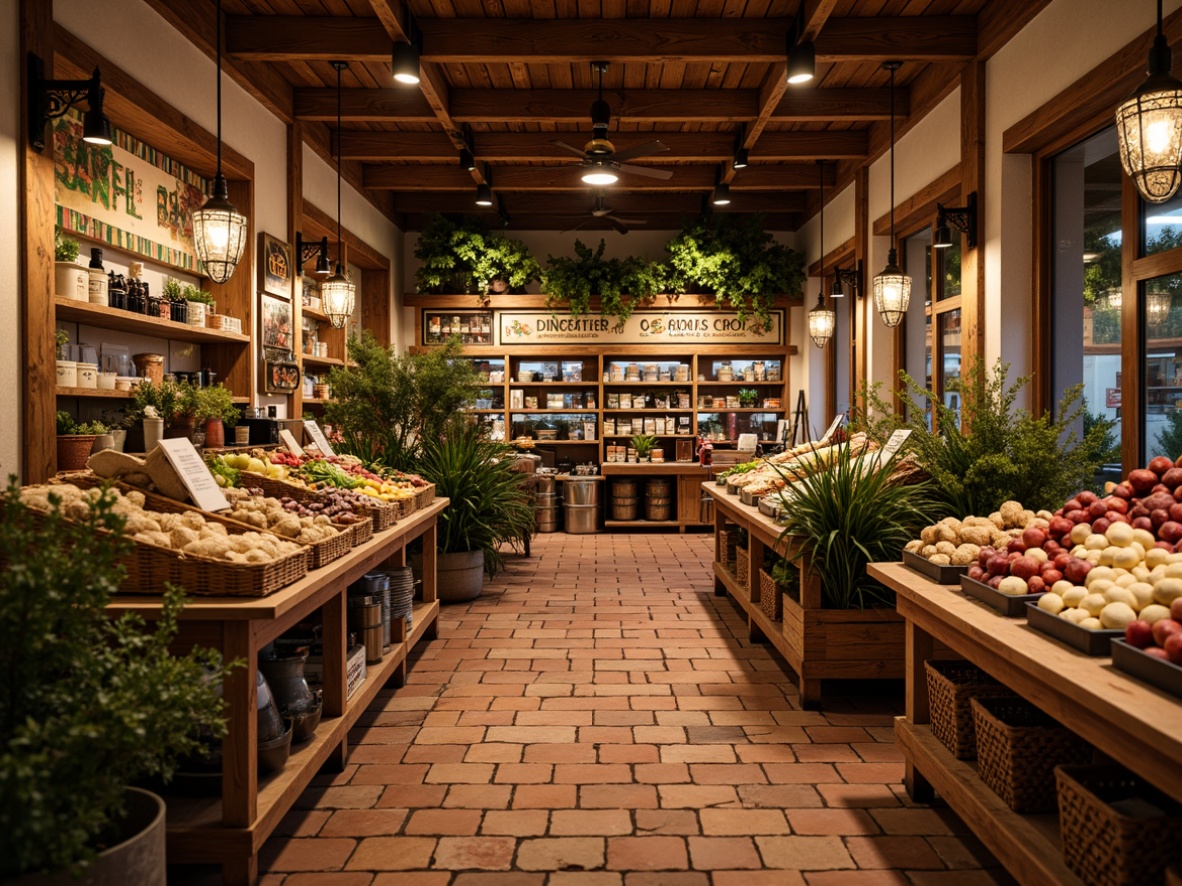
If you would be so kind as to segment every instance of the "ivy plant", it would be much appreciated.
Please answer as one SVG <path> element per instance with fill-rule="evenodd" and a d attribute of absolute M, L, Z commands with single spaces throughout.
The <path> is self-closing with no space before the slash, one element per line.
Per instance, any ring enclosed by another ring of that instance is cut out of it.
<path fill-rule="evenodd" d="M 621 323 L 629 317 L 638 306 L 651 300 L 657 294 L 668 291 L 671 276 L 668 267 L 660 262 L 649 262 L 637 257 L 604 259 L 606 244 L 603 239 L 595 251 L 576 239 L 574 246 L 576 257 L 548 255 L 547 266 L 542 275 L 542 289 L 548 296 L 547 307 L 565 306 L 574 317 L 591 312 L 591 298 L 599 297 L 601 315 L 615 317 Z"/>
<path fill-rule="evenodd" d="M 414 254 L 422 263 L 416 274 L 416 289 L 421 293 L 463 292 L 481 294 L 491 291 L 524 291 L 525 287 L 539 278 L 541 266 L 522 242 L 491 231 L 482 220 L 464 217 L 453 220 L 437 214 L 432 216 L 420 234 Z"/>

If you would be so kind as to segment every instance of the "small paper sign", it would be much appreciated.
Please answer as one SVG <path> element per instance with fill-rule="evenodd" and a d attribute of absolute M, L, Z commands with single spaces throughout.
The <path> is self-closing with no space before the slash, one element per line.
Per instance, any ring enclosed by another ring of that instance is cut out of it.
<path fill-rule="evenodd" d="M 305 452 L 289 429 L 284 428 L 279 431 L 280 439 L 286 446 L 291 453 L 297 456 L 304 456 Z"/>
<path fill-rule="evenodd" d="M 911 430 L 898 430 L 893 432 L 884 446 L 880 449 L 875 451 L 870 458 L 864 460 L 863 474 L 875 469 L 886 466 L 900 450 L 911 433 Z"/>
<path fill-rule="evenodd" d="M 159 444 L 172 466 L 176 471 L 196 506 L 203 510 L 216 511 L 227 509 L 229 505 L 216 481 L 189 439 L 182 437 L 161 440 Z"/>
<path fill-rule="evenodd" d="M 331 456 L 335 454 L 322 430 L 314 420 L 304 420 L 304 426 L 306 431 L 315 445 L 320 451 L 322 455 Z"/>
<path fill-rule="evenodd" d="M 821 439 L 822 442 L 831 440 L 830 439 L 840 426 L 845 418 L 845 413 L 839 413 L 835 418 Z"/>

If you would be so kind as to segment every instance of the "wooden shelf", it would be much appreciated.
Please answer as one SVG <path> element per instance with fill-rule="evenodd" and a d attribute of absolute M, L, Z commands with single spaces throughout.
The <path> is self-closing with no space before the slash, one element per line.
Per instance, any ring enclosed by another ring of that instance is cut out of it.
<path fill-rule="evenodd" d="M 301 355 L 303 363 L 306 364 L 332 366 L 344 366 L 345 362 L 343 359 L 331 357 L 320 357 L 309 355 Z"/>
<path fill-rule="evenodd" d="M 57 386 L 56 391 L 57 397 L 75 397 L 93 399 L 132 399 L 134 395 L 131 391 L 113 390 L 102 390 L 91 388 Z"/>
<path fill-rule="evenodd" d="M 249 344 L 250 337 L 244 334 L 228 332 L 161 319 L 104 306 L 55 297 L 54 302 L 57 321 L 72 322 L 129 333 L 197 343 L 228 344 Z"/>
<path fill-rule="evenodd" d="M 695 384 L 699 387 L 717 387 L 715 386 L 728 387 L 761 386 L 768 386 L 783 387 L 784 381 L 768 381 L 748 382 L 739 380 L 730 382 L 720 381 L 697 381 Z"/>
<path fill-rule="evenodd" d="M 661 387 L 665 386 L 676 387 L 691 387 L 695 383 L 691 380 L 678 382 L 670 381 L 607 381 L 601 383 L 605 386 L 648 387 L 656 386 Z"/>
<path fill-rule="evenodd" d="M 302 399 L 302 403 L 306 405 L 323 405 L 328 402 L 331 402 L 327 399 L 321 398 L 310 398 L 306 397 Z"/>
<path fill-rule="evenodd" d="M 534 447 L 553 445 L 598 445 L 598 440 L 593 439 L 591 440 L 534 440 Z M 512 443 L 512 440 L 507 441 Z"/>
<path fill-rule="evenodd" d="M 696 439 L 696 436 L 692 434 L 653 434 L 653 436 L 659 439 L 677 438 L 684 439 Z M 634 436 L 641 436 L 645 435 L 643 431 L 627 434 L 602 434 L 605 439 L 609 438 L 630 439 Z"/>
<path fill-rule="evenodd" d="M 722 414 L 733 413 L 737 414 L 780 413 L 784 412 L 783 407 L 769 407 L 765 408 L 761 407 L 698 407 L 694 410 L 699 414 Z"/>
<path fill-rule="evenodd" d="M 690 413 L 695 410 L 691 408 L 674 408 L 618 408 L 604 409 L 603 413 L 620 413 L 655 414 L 682 413 Z"/>
<path fill-rule="evenodd" d="M 676 528 L 682 525 L 676 520 L 645 520 L 641 519 L 633 520 L 616 520 L 606 519 L 604 522 L 606 528 Z"/>
<path fill-rule="evenodd" d="M 588 415 L 600 412 L 596 407 L 565 407 L 563 408 L 516 408 L 492 410 L 498 412 L 508 412 L 513 415 L 522 414 L 586 414 Z M 471 411 L 481 411 L 479 410 L 468 410 Z"/>
<path fill-rule="evenodd" d="M 502 408 L 503 409 L 472 409 L 464 410 L 468 413 L 473 414 L 504 414 L 506 410 Z"/>
<path fill-rule="evenodd" d="M 601 384 L 597 381 L 572 382 L 564 381 L 556 381 L 522 382 L 510 381 L 509 386 L 515 388 L 521 388 L 538 386 L 555 387 L 580 388 L 596 388 Z M 492 386 L 492 384 L 482 384 L 478 386 L 487 387 Z"/>
<path fill-rule="evenodd" d="M 330 323 L 331 321 L 327 314 L 317 310 L 307 307 L 302 307 L 302 315 L 316 320 L 320 322 Z"/>
<path fill-rule="evenodd" d="M 907 757 L 915 763 L 939 794 L 1024 886 L 1082 886 L 1082 882 L 1063 862 L 1057 815 L 1024 815 L 1016 813 L 981 780 L 976 766 L 970 762 L 956 759 L 933 735 L 930 727 L 911 724 L 903 716 L 895 720 L 895 740 Z"/>

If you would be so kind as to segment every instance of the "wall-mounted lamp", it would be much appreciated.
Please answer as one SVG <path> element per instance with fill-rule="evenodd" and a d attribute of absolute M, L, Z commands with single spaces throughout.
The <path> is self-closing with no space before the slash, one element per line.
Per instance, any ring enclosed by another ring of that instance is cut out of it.
<path fill-rule="evenodd" d="M 830 295 L 832 299 L 845 297 L 845 287 L 848 286 L 855 297 L 861 298 L 863 294 L 862 280 L 863 276 L 863 264 L 862 260 L 857 260 L 851 268 L 833 267 L 833 283 Z"/>
<path fill-rule="evenodd" d="M 62 117 L 73 105 L 85 99 L 89 109 L 83 114 L 83 140 L 89 144 L 112 145 L 111 125 L 103 112 L 104 90 L 101 85 L 99 68 L 95 68 L 91 78 L 84 80 L 47 80 L 44 76 L 44 61 L 34 53 L 28 53 L 28 104 L 30 145 L 39 153 L 45 148 L 44 131 L 49 121 Z"/>
<path fill-rule="evenodd" d="M 937 227 L 932 247 L 939 249 L 948 248 L 953 245 L 952 228 L 966 235 L 968 248 L 975 248 L 977 244 L 977 194 L 974 190 L 968 195 L 966 207 L 947 207 L 937 202 Z"/>
<path fill-rule="evenodd" d="M 296 257 L 301 273 L 304 266 L 314 258 L 316 262 L 314 272 L 315 276 L 329 276 L 332 272 L 329 258 L 328 237 L 324 237 L 318 242 L 308 242 L 303 239 L 302 233 L 296 233 Z"/>

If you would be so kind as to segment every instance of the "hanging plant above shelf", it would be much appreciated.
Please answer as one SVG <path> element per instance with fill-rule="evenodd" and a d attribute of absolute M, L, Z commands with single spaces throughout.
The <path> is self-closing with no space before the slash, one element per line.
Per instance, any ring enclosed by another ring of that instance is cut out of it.
<path fill-rule="evenodd" d="M 777 242 L 763 229 L 761 216 L 720 215 L 707 213 L 683 226 L 681 232 L 666 245 L 677 291 L 689 291 L 714 296 L 719 306 L 735 309 L 742 320 L 751 315 L 761 327 L 767 328 L 776 295 L 802 295 L 805 276 L 803 255 Z"/>
<path fill-rule="evenodd" d="M 539 279 L 541 268 L 524 243 L 492 231 L 480 220 L 463 217 L 453 220 L 437 214 L 432 216 L 420 235 L 414 254 L 422 263 L 415 275 L 417 292 L 434 294 L 451 293 L 494 294 L 508 292 L 523 292 L 526 286 Z"/>
<path fill-rule="evenodd" d="M 649 302 L 658 294 L 669 291 L 669 268 L 662 262 L 649 262 L 636 257 L 603 259 L 606 243 L 602 239 L 596 251 L 576 240 L 574 246 L 576 257 L 549 256 L 546 269 L 542 272 L 542 290 L 548 295 L 547 307 L 566 307 L 574 317 L 591 312 L 592 298 L 599 298 L 599 314 L 616 318 L 621 323 L 629 317 L 637 307 Z"/>

